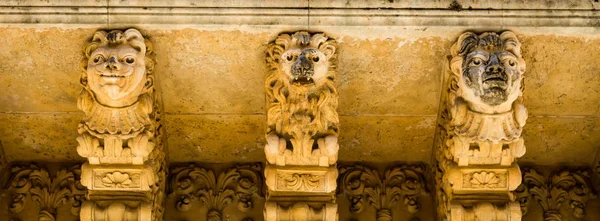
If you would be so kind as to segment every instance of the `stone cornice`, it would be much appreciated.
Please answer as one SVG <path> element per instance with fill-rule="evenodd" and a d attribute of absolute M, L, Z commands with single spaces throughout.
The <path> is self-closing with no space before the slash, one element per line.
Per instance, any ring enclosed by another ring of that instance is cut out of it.
<path fill-rule="evenodd" d="M 438 2 L 412 4 L 404 2 L 392 3 L 376 1 L 346 5 L 341 1 L 313 2 L 303 1 L 280 1 L 266 2 L 244 1 L 219 2 L 186 0 L 167 5 L 152 1 L 133 3 L 122 3 L 110 0 L 101 2 L 89 1 L 62 0 L 45 3 L 34 1 L 7 1 L 0 3 L 0 26 L 37 26 L 46 25 L 106 27 L 110 28 L 140 24 L 146 25 L 172 27 L 183 27 L 212 25 L 261 26 L 422 26 L 483 27 L 487 28 L 498 27 L 596 27 L 600 22 L 600 12 L 596 11 L 600 4 L 592 2 L 573 6 L 566 3 L 543 4 L 541 0 L 525 5 L 516 3 L 504 4 L 477 4 L 470 1 L 462 1 L 462 5 L 446 0 Z"/>

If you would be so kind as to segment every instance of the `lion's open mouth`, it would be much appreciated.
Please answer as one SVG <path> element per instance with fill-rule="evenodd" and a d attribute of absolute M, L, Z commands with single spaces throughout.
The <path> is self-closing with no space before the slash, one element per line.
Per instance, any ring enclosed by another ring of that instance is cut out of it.
<path fill-rule="evenodd" d="M 314 79 L 309 76 L 296 76 L 292 78 L 292 83 L 299 84 L 310 84 L 314 83 Z"/>

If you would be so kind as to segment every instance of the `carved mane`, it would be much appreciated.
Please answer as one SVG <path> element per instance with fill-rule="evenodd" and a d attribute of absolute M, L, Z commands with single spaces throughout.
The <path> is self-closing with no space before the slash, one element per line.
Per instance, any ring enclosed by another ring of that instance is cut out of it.
<path fill-rule="evenodd" d="M 311 35 L 306 32 L 297 32 L 293 34 L 282 34 L 272 43 L 267 47 L 267 64 L 269 68 L 265 83 L 268 125 L 266 134 L 276 134 L 280 137 L 285 138 L 293 137 L 297 134 L 304 133 L 314 138 L 324 137 L 330 135 L 338 136 L 339 120 L 336 110 L 338 103 L 338 94 L 335 86 L 336 70 L 335 40 L 329 38 L 322 34 L 315 34 Z M 291 84 L 289 77 L 284 74 L 281 69 L 281 57 L 284 52 L 292 47 L 317 49 L 325 53 L 330 51 L 328 70 L 326 76 L 311 85 L 299 85 Z"/>

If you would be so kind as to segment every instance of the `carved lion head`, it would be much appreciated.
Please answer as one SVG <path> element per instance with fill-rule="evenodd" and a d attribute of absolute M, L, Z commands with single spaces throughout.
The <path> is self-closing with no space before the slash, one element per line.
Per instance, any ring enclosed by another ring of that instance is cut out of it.
<path fill-rule="evenodd" d="M 452 50 L 453 57 L 451 66 L 453 72 L 458 78 L 458 85 L 460 89 L 460 96 L 464 98 L 473 107 L 483 112 L 500 112 L 510 110 L 510 105 L 521 95 L 521 85 L 523 74 L 525 70 L 525 62 L 521 56 L 520 43 L 513 32 L 506 31 L 500 34 L 489 32 L 478 35 L 468 32 L 461 35 L 457 43 L 453 45 Z"/>
<path fill-rule="evenodd" d="M 91 92 L 98 102 L 104 105 L 112 107 L 121 107 L 128 106 L 134 103 L 138 100 L 138 96 L 152 89 L 153 83 L 153 77 L 150 75 L 154 66 L 154 62 L 149 56 L 152 52 L 152 48 L 150 42 L 146 40 L 138 30 L 133 29 L 129 29 L 124 31 L 117 30 L 113 30 L 109 32 L 101 31 L 96 32 L 93 37 L 91 42 L 85 46 L 84 51 L 85 57 L 82 63 L 84 72 L 81 78 L 81 83 L 87 90 Z"/>
<path fill-rule="evenodd" d="M 334 40 L 330 39 L 323 34 L 316 34 L 312 35 L 307 32 L 301 31 L 291 35 L 287 34 L 283 34 L 278 37 L 275 42 L 268 51 L 271 65 L 276 66 L 287 76 L 290 84 L 299 85 L 305 85 L 314 84 L 327 76 L 330 66 L 330 62 L 335 54 L 336 47 Z"/>
<path fill-rule="evenodd" d="M 281 136 L 292 136 L 305 133 L 311 136 L 321 136 L 337 134 L 338 125 L 337 104 L 337 90 L 335 85 L 336 71 L 336 41 L 320 33 L 312 34 L 304 31 L 300 31 L 292 34 L 284 33 L 279 35 L 273 43 L 269 44 L 267 51 L 267 63 L 270 68 L 267 74 L 265 84 L 267 102 L 269 126 L 267 130 L 267 134 L 275 132 Z"/>

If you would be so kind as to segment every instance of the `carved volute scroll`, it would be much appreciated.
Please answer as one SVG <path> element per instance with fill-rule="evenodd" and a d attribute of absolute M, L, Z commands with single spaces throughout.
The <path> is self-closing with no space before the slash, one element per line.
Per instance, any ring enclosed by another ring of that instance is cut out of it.
<path fill-rule="evenodd" d="M 172 172 L 173 176 L 170 181 L 170 188 L 172 189 L 169 195 L 178 198 L 177 203 L 175 206 L 179 211 L 184 212 L 189 211 L 193 203 L 200 203 L 208 209 L 206 220 L 211 221 L 220 221 L 225 220 L 223 210 L 234 202 L 240 212 L 247 212 L 254 208 L 255 202 L 257 197 L 263 197 L 263 188 L 262 168 L 259 164 L 239 165 L 233 168 L 228 169 L 216 176 L 214 172 L 193 164 L 173 169 Z"/>
<path fill-rule="evenodd" d="M 136 29 L 97 31 L 84 49 L 83 70 L 80 80 L 83 88 L 78 100 L 78 107 L 86 114 L 79 125 L 78 154 L 87 158 L 88 162 L 82 166 L 82 184 L 88 188 L 90 192 L 81 214 L 81 220 L 103 219 L 108 220 L 162 220 L 162 201 L 165 179 L 165 164 L 160 137 L 160 119 L 153 92 L 154 78 L 152 73 L 154 66 L 152 44 Z"/>
<path fill-rule="evenodd" d="M 265 154 L 268 162 L 265 172 L 268 194 L 265 215 L 265 220 L 337 220 L 337 211 L 334 203 L 337 174 L 336 167 L 339 147 L 338 143 L 339 121 L 336 109 L 338 105 L 338 95 L 336 85 L 336 41 L 322 33 L 312 33 L 301 31 L 293 33 L 282 33 L 268 46 L 266 54 L 269 69 L 265 81 L 267 111 L 267 124 Z"/>
<path fill-rule="evenodd" d="M 386 171 L 382 178 L 377 170 L 357 165 L 359 166 L 349 166 L 340 168 L 340 187 L 339 192 L 347 196 L 351 203 L 350 212 L 357 214 L 363 211 L 364 206 L 369 205 L 376 209 L 376 221 L 389 221 L 393 220 L 392 211 L 396 204 L 401 202 L 405 204 L 410 213 L 416 213 L 420 208 L 420 204 L 417 196 L 425 194 L 424 166 L 405 166 L 392 168 Z"/>
<path fill-rule="evenodd" d="M 523 77 L 525 69 L 525 63 L 521 55 L 520 43 L 513 32 L 506 31 L 501 33 L 489 32 L 477 34 L 471 32 L 463 33 L 451 49 L 452 56 L 449 62 L 449 70 L 445 78 L 447 87 L 445 91 L 439 123 L 436 178 L 438 187 L 437 191 L 438 213 L 443 220 L 520 220 L 520 213 L 511 191 L 515 190 L 521 182 L 521 174 L 515 160 L 525 154 L 525 147 L 521 132 L 527 118 L 527 110 L 521 102 Z"/>
<path fill-rule="evenodd" d="M 43 221 L 52 221 L 57 220 L 57 209 L 67 203 L 71 204 L 71 212 L 74 216 L 79 214 L 84 196 L 87 192 L 86 188 L 81 185 L 79 177 L 81 172 L 79 164 L 67 169 L 61 169 L 55 175 L 51 175 L 47 170 L 36 165 L 31 165 L 27 166 L 16 166 L 11 169 L 11 177 L 9 180 L 9 190 L 12 196 L 12 201 L 9 208 L 10 213 L 20 213 L 26 206 L 28 199 L 32 200 L 39 209 L 38 220 Z"/>
<path fill-rule="evenodd" d="M 517 201 L 521 204 L 521 208 L 523 215 L 527 215 L 529 204 L 533 198 L 542 208 L 544 221 L 563 221 L 563 215 L 559 209 L 566 203 L 571 209 L 573 217 L 580 219 L 584 218 L 586 213 L 585 210 L 587 203 L 591 198 L 597 198 L 592 187 L 591 174 L 591 170 L 562 170 L 547 177 L 544 176 L 532 169 L 528 169 L 523 171 L 523 182 L 516 191 Z"/>

